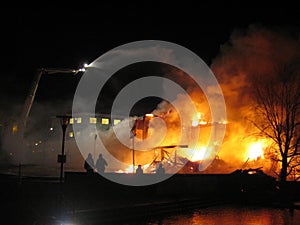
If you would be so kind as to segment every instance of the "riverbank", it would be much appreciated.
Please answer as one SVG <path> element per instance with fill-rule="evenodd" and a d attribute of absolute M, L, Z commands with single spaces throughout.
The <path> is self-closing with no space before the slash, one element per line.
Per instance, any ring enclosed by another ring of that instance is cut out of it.
<path fill-rule="evenodd" d="M 78 224 L 99 224 L 99 221 L 106 221 L 105 224 L 131 220 L 148 217 L 152 217 L 199 208 L 205 208 L 217 205 L 222 205 L 228 203 L 236 203 L 244 205 L 256 205 L 266 207 L 275 207 L 282 206 L 280 203 L 279 193 L 272 179 L 252 176 L 250 177 L 240 177 L 233 174 L 205 174 L 201 175 L 197 174 L 177 174 L 162 182 L 153 185 L 143 186 L 128 186 L 115 183 L 104 178 L 98 174 L 72 173 L 65 173 L 65 181 L 63 184 L 59 183 L 59 179 L 55 177 L 22 177 L 21 180 L 18 176 L 6 175 L 0 175 L 2 207 L 4 217 L 13 224 L 31 224 L 43 218 L 56 217 L 77 221 Z M 119 176 L 125 179 L 137 179 L 136 175 L 132 174 L 112 174 L 112 176 Z M 294 196 L 300 196 L 293 192 L 300 186 L 296 183 L 290 185 L 289 189 Z"/>

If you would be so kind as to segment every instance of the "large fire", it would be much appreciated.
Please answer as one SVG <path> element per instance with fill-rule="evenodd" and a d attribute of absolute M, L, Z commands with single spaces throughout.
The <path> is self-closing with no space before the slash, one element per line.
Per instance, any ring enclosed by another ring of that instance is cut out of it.
<path fill-rule="evenodd" d="M 204 159 L 204 155 L 206 150 L 206 147 L 204 146 L 199 146 L 194 149 L 190 148 L 183 149 L 183 148 L 178 150 L 178 154 L 179 153 L 181 157 L 184 157 L 188 159 L 193 162 L 195 162 L 200 161 Z"/>
<path fill-rule="evenodd" d="M 133 167 L 132 151 L 128 152 L 127 166 L 121 169 L 114 171 L 120 173 L 136 173 L 137 165 L 141 165 L 145 173 L 153 173 L 160 162 L 166 167 L 166 171 L 171 172 L 179 168 L 179 166 L 186 163 L 188 168 L 191 164 L 195 169 L 204 162 L 214 157 L 223 160 L 228 168 L 216 168 L 216 172 L 220 173 L 240 168 L 244 165 L 251 167 L 257 167 L 262 165 L 266 160 L 264 150 L 268 143 L 263 139 L 258 140 L 241 138 L 239 141 L 239 134 L 235 128 L 229 132 L 231 135 L 224 140 L 225 145 L 221 147 L 220 154 L 215 155 L 218 143 L 214 142 L 209 144 L 209 140 L 211 136 L 217 136 L 221 126 L 229 125 L 229 130 L 231 126 L 225 119 L 213 122 L 207 120 L 208 116 L 204 112 L 199 112 L 194 115 L 188 115 L 190 119 L 191 123 L 183 128 L 187 135 L 182 137 L 187 147 L 181 147 L 178 141 L 180 124 L 175 111 L 169 110 L 167 113 L 163 112 L 153 112 L 153 114 L 147 114 L 139 120 L 135 120 L 135 146 L 143 146 L 143 142 L 148 140 L 156 133 L 160 133 L 161 129 L 155 123 L 155 118 L 158 117 L 166 122 L 167 132 L 163 140 L 159 145 L 151 142 L 146 152 L 135 150 L 135 166 Z M 190 171 L 187 169 L 183 172 L 197 172 L 197 170 Z M 196 140 L 198 142 L 193 145 L 189 144 Z"/>
<path fill-rule="evenodd" d="M 204 159 L 204 155 L 206 150 L 206 147 L 202 146 L 200 148 L 196 149 L 195 150 L 194 154 L 190 160 L 191 161 L 193 162 L 202 160 Z"/>
<path fill-rule="evenodd" d="M 207 124 L 207 120 L 206 122 L 204 118 L 204 113 L 198 112 L 196 116 L 192 116 L 194 117 L 192 121 L 192 125 L 193 127 L 197 127 L 199 125 L 205 125 Z"/>
<path fill-rule="evenodd" d="M 258 158 L 264 159 L 264 154 L 263 147 L 264 147 L 262 142 L 254 142 L 256 143 L 251 143 L 248 148 L 247 156 L 249 160 L 255 160 L 260 159 Z"/>

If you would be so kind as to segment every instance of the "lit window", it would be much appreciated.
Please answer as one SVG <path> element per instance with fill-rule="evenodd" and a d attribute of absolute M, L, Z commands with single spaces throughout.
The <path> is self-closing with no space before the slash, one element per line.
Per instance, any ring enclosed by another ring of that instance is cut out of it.
<path fill-rule="evenodd" d="M 97 122 L 97 118 L 90 117 L 89 120 L 90 123 L 92 124 L 96 124 Z"/>
<path fill-rule="evenodd" d="M 77 123 L 81 123 L 82 121 L 83 120 L 79 117 L 80 118 L 76 118 Z"/>
<path fill-rule="evenodd" d="M 116 125 L 122 121 L 118 119 L 115 119 L 114 121 L 114 125 Z"/>
<path fill-rule="evenodd" d="M 105 125 L 108 125 L 109 123 L 109 119 L 107 118 L 102 118 L 101 123 Z"/>
<path fill-rule="evenodd" d="M 69 122 L 70 124 L 74 124 L 74 118 L 70 118 Z"/>
<path fill-rule="evenodd" d="M 73 132 L 69 132 L 68 135 L 71 139 L 72 138 L 74 137 L 74 133 Z"/>

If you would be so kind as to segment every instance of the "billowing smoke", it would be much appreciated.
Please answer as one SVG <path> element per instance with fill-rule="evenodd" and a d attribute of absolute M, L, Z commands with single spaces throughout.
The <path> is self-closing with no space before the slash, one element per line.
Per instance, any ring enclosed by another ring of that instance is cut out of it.
<path fill-rule="evenodd" d="M 226 169 L 232 170 L 242 168 L 247 161 L 260 155 L 250 155 L 251 148 L 259 147 L 261 143 L 257 144 L 258 141 L 265 141 L 256 136 L 257 131 L 249 121 L 248 118 L 253 116 L 253 86 L 258 85 L 257 81 L 262 82 L 268 82 L 276 77 L 281 76 L 278 72 L 279 67 L 288 64 L 294 60 L 299 56 L 300 49 L 298 37 L 277 29 L 270 29 L 261 26 L 253 25 L 244 30 L 237 30 L 233 32 L 228 42 L 221 47 L 220 53 L 213 61 L 211 68 L 220 83 L 225 98 L 227 111 L 227 128 L 225 138 L 218 156 L 227 163 L 228 167 L 217 168 L 209 170 L 222 173 Z M 178 83 L 185 88 L 193 100 L 202 120 L 207 122 L 211 121 L 209 105 L 201 89 L 183 72 L 175 68 L 163 67 L 165 77 L 169 78 Z M 159 115 L 167 114 L 170 116 L 165 122 L 172 128 L 162 145 L 168 145 L 174 144 L 180 124 L 176 113 L 169 113 L 173 111 L 172 103 L 169 103 L 164 101 L 151 113 Z M 177 96 L 176 102 L 182 106 L 181 108 L 187 110 L 183 114 L 192 121 L 198 115 L 189 115 L 189 108 L 185 106 L 185 101 L 183 96 Z M 207 130 L 200 130 L 201 143 L 197 146 L 206 146 L 209 135 L 213 131 L 209 128 L 204 128 Z M 270 172 L 271 168 L 271 164 L 266 160 L 261 161 L 257 160 L 256 162 L 248 162 L 248 166 L 263 166 L 266 172 Z M 153 132 L 160 132 L 160 129 L 154 129 Z M 141 160 L 141 163 L 147 163 L 147 160 Z M 188 138 L 186 143 L 189 143 L 191 137 Z M 127 161 L 131 161 L 129 156 Z"/>
<path fill-rule="evenodd" d="M 226 134 L 226 138 L 222 146 L 220 153 L 221 158 L 230 163 L 234 163 L 237 167 L 241 167 L 243 161 L 245 162 L 247 158 L 247 149 L 251 141 L 257 140 L 254 135 L 256 131 L 246 118 L 253 116 L 253 100 L 252 96 L 253 92 L 253 87 L 261 82 L 269 82 L 275 78 L 282 75 L 277 72 L 279 68 L 293 61 L 299 56 L 300 46 L 298 36 L 283 31 L 278 29 L 271 29 L 256 25 L 250 25 L 247 29 L 234 31 L 231 36 L 229 41 L 221 47 L 220 53 L 214 60 L 211 67 L 221 86 L 224 94 L 226 103 L 228 124 Z"/>
<path fill-rule="evenodd" d="M 27 124 L 25 129 L 21 129 L 25 119 L 21 117 L 23 108 L 23 104 L 15 103 L 13 109 L 10 113 L 10 118 L 5 118 L 6 124 L 3 128 L 3 132 L 1 136 L 1 158 L 3 158 L 2 165 L 13 165 L 10 167 L 3 167 L 5 172 L 18 173 L 18 165 L 22 164 L 22 173 L 28 175 L 32 174 L 43 175 L 58 175 L 59 164 L 57 162 L 57 156 L 61 151 L 62 131 L 59 119 L 55 116 L 67 114 L 66 113 L 72 102 L 56 100 L 51 102 L 41 101 L 34 102 L 27 120 Z M 74 162 L 78 159 L 82 160 L 80 155 L 76 154 L 69 158 L 68 156 L 68 167 L 70 164 L 70 160 Z M 77 153 L 73 150 L 75 146 L 71 146 L 68 144 L 65 149 L 67 154 L 71 151 Z M 71 130 L 71 126 L 69 126 L 67 132 L 68 134 Z M 67 135 L 67 141 L 69 139 Z"/>
<path fill-rule="evenodd" d="M 1 126 L 0 128 L 1 132 L 0 143 L 1 143 L 0 148 L 0 162 L 3 166 L 5 164 L 7 165 L 12 162 L 14 161 L 18 161 L 19 162 L 21 158 L 21 156 L 18 152 L 18 150 L 23 148 L 23 146 L 20 142 L 16 141 L 13 135 L 11 134 L 17 134 L 17 130 L 16 121 L 18 120 L 19 116 L 16 112 L 20 112 L 21 110 L 21 106 L 20 102 L 14 99 L 10 99 L 11 102 L 16 102 L 10 107 L 3 107 L 0 117 L 1 122 Z"/>
<path fill-rule="evenodd" d="M 293 59 L 298 54 L 299 46 L 298 40 L 290 35 L 278 30 L 269 29 L 259 26 L 251 25 L 247 29 L 234 31 L 228 42 L 221 47 L 220 53 L 213 61 L 211 68 L 220 83 L 225 98 L 227 109 L 227 129 L 226 136 L 219 153 L 219 157 L 232 166 L 232 171 L 235 168 L 241 168 L 248 158 L 248 149 L 251 144 L 259 139 L 254 135 L 256 131 L 246 118 L 252 115 L 252 106 L 254 102 L 252 98 L 253 88 L 258 77 L 261 82 L 266 82 L 273 77 L 278 75 L 277 70 L 278 66 L 285 64 Z M 187 74 L 175 68 L 169 67 L 162 67 L 166 78 L 169 78 L 181 85 L 189 94 L 193 100 L 198 112 L 200 112 L 203 121 L 212 122 L 211 119 L 209 105 L 202 91 Z M 172 128 L 164 142 L 160 145 L 167 145 L 176 144 L 176 135 L 180 126 L 176 113 L 171 113 L 167 120 L 168 126 Z M 163 102 L 151 113 L 160 115 L 167 114 L 172 110 L 172 103 Z M 187 109 L 185 114 L 191 121 L 198 115 L 188 115 L 189 110 L 185 105 L 185 99 L 181 96 L 177 96 L 176 102 L 180 104 L 182 109 Z M 112 145 L 115 152 L 119 150 L 124 152 L 115 139 L 108 138 L 107 144 Z M 125 154 L 116 153 L 115 155 L 127 155 L 125 161 L 129 163 L 131 159 L 130 152 L 129 148 Z M 204 135 L 206 140 L 208 135 L 212 130 L 208 128 L 206 132 L 200 132 L 200 137 Z M 205 140 L 200 144 L 204 147 L 207 144 Z M 154 132 L 160 133 L 160 129 L 156 129 Z M 146 163 L 147 160 L 141 160 L 141 163 Z"/>

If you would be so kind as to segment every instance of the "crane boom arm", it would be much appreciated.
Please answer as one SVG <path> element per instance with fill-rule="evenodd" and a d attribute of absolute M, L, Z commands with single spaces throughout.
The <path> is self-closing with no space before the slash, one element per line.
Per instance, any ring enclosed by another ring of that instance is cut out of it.
<path fill-rule="evenodd" d="M 49 68 L 45 69 L 46 68 L 40 68 L 42 69 L 38 69 L 35 76 L 28 95 L 25 101 L 21 117 L 22 124 L 21 125 L 21 130 L 23 133 L 26 127 L 29 116 L 34 100 L 39 83 L 42 75 L 45 74 L 67 73 L 77 74 L 78 72 L 83 71 L 85 70 L 81 69 L 77 70 L 71 69 L 58 68 L 60 69 L 53 68 Z"/>

